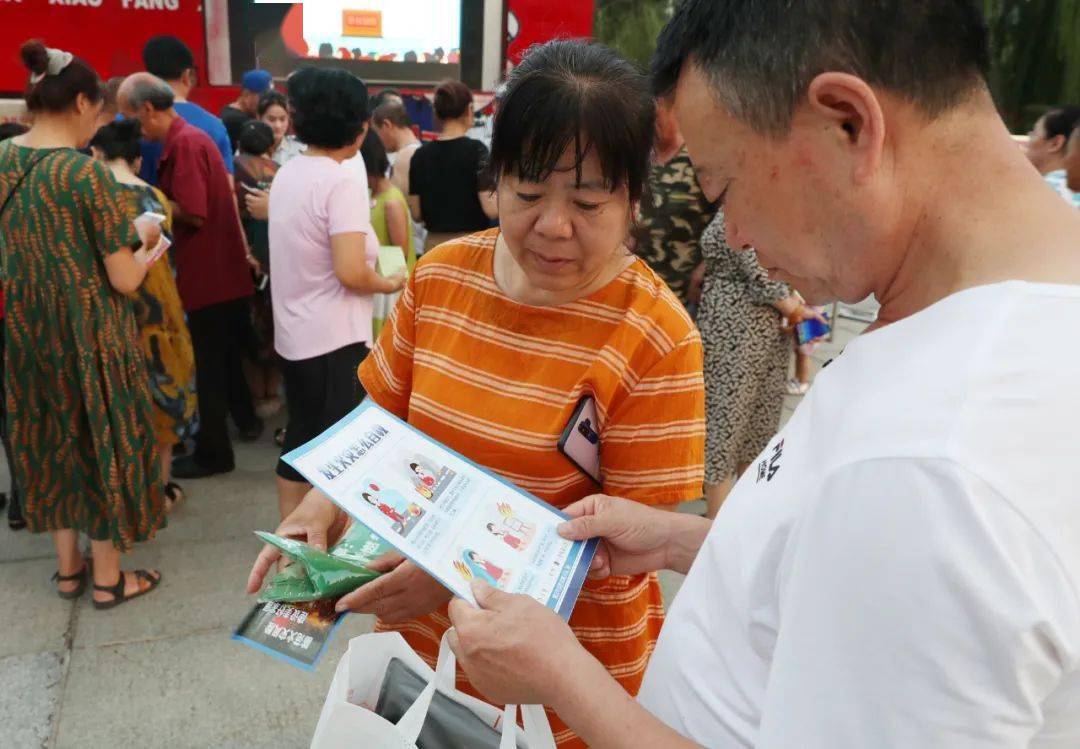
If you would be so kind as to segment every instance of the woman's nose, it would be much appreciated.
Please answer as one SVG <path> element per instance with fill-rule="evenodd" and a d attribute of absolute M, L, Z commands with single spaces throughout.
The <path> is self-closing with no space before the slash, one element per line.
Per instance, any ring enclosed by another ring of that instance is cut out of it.
<path fill-rule="evenodd" d="M 570 239 L 573 235 L 572 223 L 567 212 L 558 206 L 551 206 L 543 209 L 535 224 L 535 229 L 537 233 L 545 237 L 555 239 Z"/>

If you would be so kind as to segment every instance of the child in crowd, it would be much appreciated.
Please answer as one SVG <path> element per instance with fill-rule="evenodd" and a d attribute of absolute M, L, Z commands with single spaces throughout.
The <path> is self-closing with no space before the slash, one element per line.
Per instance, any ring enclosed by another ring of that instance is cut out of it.
<path fill-rule="evenodd" d="M 272 308 L 269 286 L 270 263 L 269 256 L 268 220 L 255 218 L 248 210 L 244 196 L 252 190 L 268 190 L 279 166 L 269 155 L 275 144 L 274 132 L 269 125 L 261 121 L 253 120 L 243 125 L 238 138 L 239 152 L 235 160 L 235 181 L 241 217 L 251 253 L 259 265 L 256 281 L 256 293 L 252 308 L 253 326 L 255 337 L 251 359 L 246 369 L 255 402 L 256 413 L 262 418 L 272 416 L 283 408 L 280 396 L 281 377 L 275 363 Z"/>
<path fill-rule="evenodd" d="M 413 227 L 407 199 L 398 187 L 394 186 L 389 178 L 390 164 L 384 145 L 373 129 L 369 129 L 361 148 L 361 153 L 365 165 L 371 197 L 371 222 L 381 246 L 395 246 L 401 248 L 410 274 L 416 262 Z M 373 322 L 373 337 L 377 338 L 390 314 L 400 294 L 375 294 L 374 299 Z"/>

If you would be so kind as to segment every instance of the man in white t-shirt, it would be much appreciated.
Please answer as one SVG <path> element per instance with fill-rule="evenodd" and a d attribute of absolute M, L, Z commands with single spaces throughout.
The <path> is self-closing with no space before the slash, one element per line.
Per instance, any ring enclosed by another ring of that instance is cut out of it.
<path fill-rule="evenodd" d="M 376 107 L 372 115 L 372 125 L 387 150 L 392 168 L 390 178 L 392 184 L 399 189 L 406 198 L 410 195 L 409 181 L 411 158 L 422 144 L 412 129 L 412 124 L 404 104 L 400 98 L 392 98 Z M 414 246 L 417 255 L 423 254 L 427 231 L 423 224 L 413 220 Z"/>
<path fill-rule="evenodd" d="M 665 568 L 689 573 L 668 616 L 636 702 L 587 654 L 561 619 L 532 600 L 476 585 L 479 607 L 453 602 L 454 648 L 472 683 L 493 701 L 547 704 L 592 747 L 919 748 L 1080 747 L 1080 390 L 1080 357 L 1071 342 L 1080 316 L 1080 215 L 1048 189 L 1010 139 L 983 81 L 988 55 L 984 24 L 972 0 L 807 0 L 686 0 L 660 37 L 653 67 L 656 92 L 674 91 L 677 117 L 706 196 L 723 200 L 731 246 L 756 248 L 761 263 L 812 301 L 857 301 L 873 292 L 882 304 L 879 323 L 825 369 L 793 417 L 742 477 L 714 522 L 605 497 L 591 497 L 568 509 L 567 538 L 603 537 L 593 574 L 629 574 Z"/>

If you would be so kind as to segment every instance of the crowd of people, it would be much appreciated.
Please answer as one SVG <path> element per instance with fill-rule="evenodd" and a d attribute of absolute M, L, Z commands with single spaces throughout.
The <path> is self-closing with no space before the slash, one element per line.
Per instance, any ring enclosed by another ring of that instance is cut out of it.
<path fill-rule="evenodd" d="M 421 144 L 400 98 L 339 69 L 300 68 L 278 92 L 270 75 L 251 70 L 219 119 L 187 99 L 198 79 L 192 53 L 174 36 L 150 39 L 141 72 L 105 83 L 77 56 L 30 41 L 23 46 L 30 123 L 0 144 L 5 436 L 20 522 L 54 537 L 59 596 L 77 598 L 92 582 L 94 606 L 107 609 L 155 589 L 159 570 L 121 571 L 121 553 L 157 534 L 184 493 L 178 483 L 234 470 L 229 418 L 241 440 L 259 439 L 266 418 L 285 408 L 282 454 L 320 435 L 365 398 L 568 514 L 564 537 L 604 539 L 568 625 L 534 601 L 476 584 L 477 608 L 461 601 L 408 559 L 380 558 L 380 577 L 338 600 L 337 608 L 373 614 L 433 665 L 446 632 L 464 669 L 459 688 L 498 702 L 547 705 L 558 746 L 1064 746 L 1080 743 L 1080 527 L 1068 431 L 1080 414 L 1071 380 L 1080 366 L 1066 339 L 1080 306 L 1080 107 L 1057 107 L 1040 118 L 1021 153 L 1000 120 L 986 86 L 987 37 L 977 8 L 967 0 L 881 6 L 843 0 L 827 16 L 786 2 L 684 0 L 659 39 L 650 81 L 611 50 L 585 41 L 553 41 L 531 49 L 500 90 L 490 148 L 467 135 L 475 120 L 470 89 L 452 80 L 434 90 L 439 139 Z M 878 321 L 806 389 L 807 350 L 789 383 L 794 326 L 822 317 L 821 303 L 873 295 L 882 303 Z M 283 459 L 275 468 L 281 533 L 326 548 L 349 518 Z M 601 424 L 602 492 L 555 447 L 583 394 L 593 396 Z M 666 616 L 655 571 L 690 573 Z M 255 561 L 247 591 L 256 593 L 280 554 L 268 546 Z M 406 271 L 386 277 L 375 270 L 385 247 L 398 248 Z M 778 435 L 784 392 L 808 398 Z M 708 517 L 670 511 L 704 495 Z M 93 565 L 81 555 L 79 532 L 90 536 Z"/>

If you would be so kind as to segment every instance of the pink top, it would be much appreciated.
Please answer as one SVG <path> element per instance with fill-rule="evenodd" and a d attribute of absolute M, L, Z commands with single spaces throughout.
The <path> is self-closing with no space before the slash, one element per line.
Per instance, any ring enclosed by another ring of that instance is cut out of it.
<path fill-rule="evenodd" d="M 372 295 L 352 292 L 343 286 L 334 273 L 330 237 L 340 233 L 362 232 L 366 234 L 366 260 L 374 268 L 378 252 L 378 241 L 370 222 L 370 206 L 366 175 L 326 157 L 301 155 L 289 161 L 275 175 L 269 198 L 269 238 L 271 286 L 276 350 L 283 358 L 295 361 L 319 356 L 358 342 L 372 343 Z"/>

